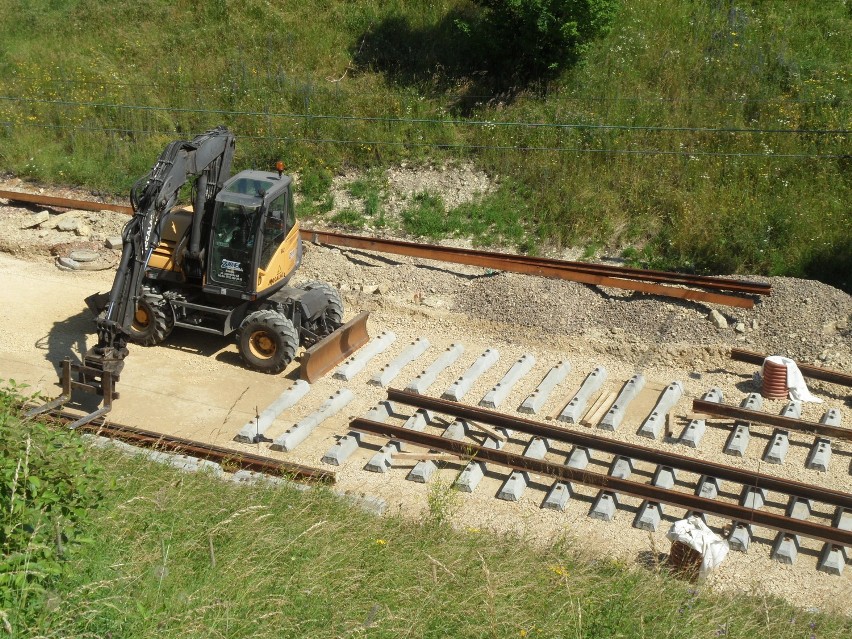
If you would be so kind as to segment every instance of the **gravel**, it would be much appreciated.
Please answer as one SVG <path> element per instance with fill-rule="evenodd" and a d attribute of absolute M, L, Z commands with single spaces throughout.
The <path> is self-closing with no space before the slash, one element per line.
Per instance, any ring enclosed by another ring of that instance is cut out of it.
<path fill-rule="evenodd" d="M 736 404 L 755 388 L 750 376 L 756 367 L 729 360 L 730 347 L 789 356 L 806 363 L 848 372 L 852 369 L 852 297 L 827 285 L 793 278 L 747 278 L 772 284 L 773 293 L 748 310 L 683 301 L 471 267 L 308 244 L 296 281 L 325 280 L 341 289 L 349 313 L 371 310 L 370 334 L 390 329 L 398 335 L 394 346 L 375 358 L 357 380 L 366 380 L 413 339 L 425 335 L 433 345 L 422 361 L 433 361 L 437 353 L 456 341 L 465 344 L 465 354 L 429 388 L 429 395 L 440 395 L 487 347 L 499 350 L 501 360 L 475 383 L 463 400 L 476 404 L 519 356 L 529 352 L 537 358 L 536 368 L 521 380 L 499 410 L 512 414 L 556 361 L 569 360 L 573 369 L 542 410 L 542 416 L 555 415 L 596 365 L 606 366 L 611 391 L 639 370 L 645 373 L 651 393 L 676 379 L 685 385 L 678 415 L 688 411 L 688 404 L 715 385 L 723 389 L 726 403 Z M 256 375 L 239 369 L 232 344 L 216 354 L 184 336 L 186 348 L 132 349 L 133 360 L 122 375 L 125 392 L 115 411 L 117 420 L 132 423 L 134 407 L 138 425 L 241 448 L 230 440 L 242 425 L 280 393 L 255 384 Z M 562 536 L 587 551 L 632 561 L 668 546 L 665 523 L 654 535 L 631 528 L 632 513 L 620 511 L 613 523 L 603 523 L 586 516 L 594 492 L 580 488 L 563 514 L 539 508 L 545 488 L 535 484 L 517 504 L 493 499 L 504 474 L 487 475 L 475 493 L 464 495 L 452 522 L 459 527 L 521 534 L 531 543 L 547 543 Z M 89 329 L 89 321 L 75 314 L 84 289 L 109 286 L 109 273 L 61 273 L 47 261 L 77 251 L 97 251 L 106 265 L 118 252 L 104 248 L 104 240 L 119 233 L 127 217 L 116 213 L 77 213 L 93 233 L 86 239 L 48 227 L 20 228 L 32 211 L 0 203 L 0 250 L 30 262 L 30 269 L 0 259 L 5 278 L 26 271 L 27 286 L 54 286 L 52 304 L 60 309 L 60 292 L 70 296 L 68 332 L 56 352 L 75 342 L 77 333 Z M 714 589 L 781 596 L 800 606 L 852 610 L 852 569 L 835 578 L 814 570 L 819 545 L 806 542 L 795 566 L 785 566 L 768 558 L 772 535 L 767 533 L 746 553 L 733 553 L 707 583 Z M 662 440 L 658 448 L 851 492 L 850 445 L 837 442 L 830 472 L 821 474 L 803 467 L 813 436 L 792 435 L 788 462 L 776 467 L 760 460 L 768 433 L 756 433 L 746 458 L 734 459 L 721 453 L 728 430 L 711 427 L 696 451 Z M 396 467 L 384 475 L 361 470 L 375 449 L 359 449 L 362 458 L 336 469 L 341 490 L 379 495 L 406 515 L 419 516 L 427 510 L 428 487 L 403 480 L 409 469 Z M 418 171 L 405 167 L 389 174 L 390 184 L 405 184 L 398 197 L 438 184 L 446 193 L 473 198 L 491 183 L 474 171 L 449 177 L 436 168 L 417 178 Z M 841 387 L 809 379 L 809 387 L 827 403 L 804 405 L 803 419 L 818 420 L 827 407 L 840 408 L 844 427 L 852 425 L 852 403 Z M 321 426 L 288 460 L 314 464 L 346 429 L 345 422 Z M 32 316 L 0 339 L 0 352 L 14 353 L 18 363 L 40 342 L 39 327 L 24 335 L 43 313 L 32 310 Z M 313 386 L 312 398 L 286 417 L 295 423 L 341 386 L 328 376 Z M 348 413 L 361 416 L 385 396 L 382 389 L 362 383 Z M 611 436 L 646 446 L 650 441 L 636 435 L 639 417 L 633 415 Z M 147 398 L 158 392 L 170 396 L 168 411 L 161 411 Z M 710 320 L 713 309 L 725 316 L 727 326 L 719 329 Z M 39 366 L 16 374 L 16 378 L 39 375 L 44 376 Z M 784 403 L 767 401 L 764 410 L 778 414 Z M 10 178 L 0 181 L 0 188 L 26 188 Z M 164 373 L 159 376 L 143 376 L 144 364 Z M 91 199 L 91 195 L 62 191 L 52 194 Z M 602 470 L 610 460 L 602 456 L 593 463 Z M 193 387 L 192 397 L 182 397 L 182 387 Z M 453 468 L 442 470 L 444 479 L 453 479 Z M 401 378 L 415 375 L 412 363 Z M 652 472 L 639 464 L 635 474 Z M 247 395 L 231 398 L 236 389 Z M 180 415 L 183 403 L 190 418 Z M 724 522 L 710 522 L 718 530 Z"/>

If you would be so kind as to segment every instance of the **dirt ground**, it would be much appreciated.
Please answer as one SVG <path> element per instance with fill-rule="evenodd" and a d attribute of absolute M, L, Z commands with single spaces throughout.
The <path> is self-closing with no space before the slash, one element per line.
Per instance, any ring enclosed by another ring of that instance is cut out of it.
<path fill-rule="evenodd" d="M 680 380 L 686 392 L 673 411 L 677 416 L 689 413 L 691 401 L 715 386 L 722 389 L 725 403 L 736 404 L 756 389 L 751 377 L 757 367 L 728 359 L 730 346 L 782 355 L 848 372 L 852 369 L 852 296 L 815 282 L 773 277 L 773 295 L 748 311 L 719 307 L 730 325 L 719 329 L 709 321 L 709 305 L 655 298 L 506 273 L 487 273 L 480 269 L 308 245 L 299 280 L 325 279 L 341 289 L 349 318 L 362 309 L 371 311 L 370 334 L 392 331 L 397 339 L 349 383 L 329 376 L 312 385 L 309 395 L 279 417 L 266 434 L 273 438 L 316 409 L 335 391 L 348 387 L 356 397 L 339 415 L 324 422 L 292 453 L 271 452 L 268 444 L 240 444 L 232 441 L 237 432 L 291 385 L 298 374 L 294 364 L 278 377 L 245 370 L 230 339 L 176 330 L 165 344 L 148 348 L 133 345 L 119 384 L 121 395 L 111 415 L 113 421 L 314 465 L 346 430 L 350 416 L 362 416 L 386 396 L 385 390 L 366 381 L 419 336 L 432 343 L 426 354 L 405 368 L 392 386 L 402 388 L 452 343 L 464 345 L 464 353 L 426 392 L 439 397 L 488 347 L 499 351 L 499 361 L 481 376 L 462 400 L 476 405 L 524 353 L 537 360 L 498 409 L 512 415 L 552 367 L 564 359 L 572 366 L 567 378 L 555 388 L 537 419 L 555 416 L 596 365 L 608 369 L 607 393 L 640 371 L 648 382 L 620 428 L 604 435 L 649 446 L 649 440 L 635 435 L 665 385 Z M 57 364 L 65 357 L 76 357 L 92 343 L 94 323 L 83 301 L 88 294 L 109 290 L 116 254 L 102 245 L 119 231 L 124 218 L 110 214 L 85 214 L 89 235 L 43 228 L 21 228 L 38 210 L 0 204 L 0 314 L 7 329 L 0 336 L 0 379 L 13 379 L 51 397 L 57 395 Z M 664 532 L 683 512 L 670 508 L 656 534 L 637 530 L 631 525 L 640 501 L 624 498 L 613 522 L 605 523 L 586 516 L 596 492 L 578 486 L 564 513 L 539 508 L 549 486 L 536 477 L 518 503 L 494 499 L 508 472 L 494 466 L 474 493 L 462 494 L 453 521 L 460 529 L 512 531 L 531 543 L 546 543 L 562 535 L 587 552 L 647 564 L 669 548 Z M 852 569 L 837 578 L 815 570 L 821 545 L 804 540 L 795 565 L 784 565 L 769 558 L 775 534 L 758 528 L 748 553 L 732 552 L 707 583 L 707 587 L 783 597 L 800 606 L 847 613 L 852 607 Z M 711 424 L 699 448 L 693 450 L 661 437 L 658 448 L 851 492 L 852 444 L 835 441 L 827 474 L 804 468 L 814 437 L 793 434 L 786 463 L 774 466 L 760 461 L 772 429 L 755 427 L 746 457 L 734 458 L 722 453 L 731 424 Z M 399 465 L 384 475 L 365 471 L 363 465 L 384 442 L 366 439 L 357 453 L 336 471 L 340 489 L 385 498 L 391 511 L 414 517 L 426 512 L 429 486 L 404 480 L 412 464 Z M 804 405 L 802 418 L 818 421 L 827 408 L 838 408 L 846 428 L 852 424 L 849 389 L 817 381 L 809 386 L 825 403 Z M 82 248 L 98 253 L 85 270 L 62 270 L 56 260 Z M 649 482 L 654 467 L 637 463 L 633 478 Z M 460 466 L 447 464 L 439 475 L 450 482 Z M 785 402 L 765 401 L 763 410 L 778 414 Z M 611 458 L 597 454 L 591 463 L 604 471 Z M 547 458 L 565 460 L 566 447 L 551 452 Z M 523 452 L 521 442 L 510 442 L 510 451 Z M 709 518 L 717 532 L 727 522 Z M 779 496 L 770 494 L 769 504 L 784 503 Z M 686 422 L 676 422 L 675 437 Z"/>

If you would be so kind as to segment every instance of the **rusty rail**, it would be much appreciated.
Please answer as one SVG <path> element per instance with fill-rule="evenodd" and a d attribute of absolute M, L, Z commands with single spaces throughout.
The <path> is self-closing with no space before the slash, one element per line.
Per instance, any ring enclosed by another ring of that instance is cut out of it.
<path fill-rule="evenodd" d="M 79 425 L 78 430 L 119 440 L 138 446 L 188 455 L 243 469 L 255 471 L 277 476 L 287 476 L 295 479 L 310 480 L 333 485 L 336 480 L 336 474 L 331 471 L 274 459 L 243 451 L 234 450 L 211 444 L 119 424 L 102 422 Z M 53 415 L 64 422 L 72 422 L 77 419 L 76 415 L 64 411 Z"/>
<path fill-rule="evenodd" d="M 302 229 L 302 239 L 312 242 L 468 265 L 540 276 L 557 278 L 587 284 L 629 290 L 682 299 L 746 308 L 754 307 L 754 298 L 731 294 L 724 294 L 716 291 L 726 290 L 753 295 L 765 295 L 771 293 L 771 286 L 763 284 L 655 271 L 646 271 L 610 266 L 602 266 L 550 259 L 423 244 L 394 240 L 373 238 L 322 231 Z M 676 287 L 681 285 L 712 289 L 699 291 Z"/>
<path fill-rule="evenodd" d="M 852 429 L 844 428 L 777 415 L 747 409 L 703 400 L 695 399 L 693 403 L 693 410 L 700 413 L 725 417 L 748 422 L 774 426 L 787 430 L 822 435 L 842 440 L 852 440 Z"/>
<path fill-rule="evenodd" d="M 735 521 L 762 526 L 790 534 L 797 534 L 840 546 L 852 546 L 852 532 L 829 526 L 689 494 L 601 474 L 571 468 L 565 465 L 526 457 L 497 449 L 487 448 L 463 441 L 452 440 L 442 437 L 360 418 L 350 421 L 350 429 L 362 433 L 389 438 L 456 455 L 462 458 L 493 463 L 519 471 L 530 472 L 565 482 L 572 482 L 707 514 L 729 518 Z"/>
<path fill-rule="evenodd" d="M 107 210 L 132 215 L 132 207 L 104 203 L 32 194 L 14 191 L 0 190 L 0 199 L 30 203 L 53 207 L 95 211 Z"/>
<path fill-rule="evenodd" d="M 821 368 L 797 362 L 796 363 L 803 376 L 850 387 L 852 387 L 852 375 L 831 369 Z M 733 360 L 761 365 L 768 356 L 750 351 L 738 349 L 732 349 L 730 355 Z"/>
<path fill-rule="evenodd" d="M 528 419 L 514 417 L 494 411 L 470 406 L 448 400 L 438 399 L 392 388 L 387 391 L 388 400 L 476 422 L 480 422 L 521 432 L 531 435 L 622 456 L 735 482 L 757 488 L 762 488 L 852 509 L 852 494 L 763 474 L 743 470 L 738 468 L 606 438 L 539 423 Z"/>
<path fill-rule="evenodd" d="M 343 234 L 302 228 L 301 237 L 306 241 L 461 264 L 561 279 L 591 285 L 608 287 L 694 301 L 744 308 L 753 308 L 755 296 L 771 294 L 771 286 L 761 283 L 715 277 L 683 274 L 660 271 L 601 265 L 509 254 L 505 254 Z M 130 207 L 0 190 L 0 198 L 59 207 L 92 210 L 110 210 L 130 214 Z M 731 291 L 727 295 L 718 291 Z M 679 288 L 686 285 L 694 288 Z"/>

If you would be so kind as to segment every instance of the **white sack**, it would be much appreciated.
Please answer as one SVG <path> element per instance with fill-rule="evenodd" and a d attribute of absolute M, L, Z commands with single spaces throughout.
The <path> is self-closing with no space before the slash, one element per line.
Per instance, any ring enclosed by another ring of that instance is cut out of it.
<path fill-rule="evenodd" d="M 715 533 L 697 516 L 692 516 L 686 519 L 674 522 L 665 536 L 672 542 L 679 541 L 701 554 L 702 562 L 699 572 L 699 579 L 705 579 L 709 572 L 721 563 L 727 555 L 729 550 L 728 542 Z"/>
<path fill-rule="evenodd" d="M 795 361 L 791 359 L 781 356 L 769 356 L 764 361 L 768 361 L 780 365 L 785 365 L 787 369 L 787 386 L 789 390 L 789 395 L 791 399 L 805 402 L 822 403 L 823 400 L 811 394 L 807 387 L 802 374 Z M 761 375 L 763 375 L 763 367 L 761 367 Z"/>

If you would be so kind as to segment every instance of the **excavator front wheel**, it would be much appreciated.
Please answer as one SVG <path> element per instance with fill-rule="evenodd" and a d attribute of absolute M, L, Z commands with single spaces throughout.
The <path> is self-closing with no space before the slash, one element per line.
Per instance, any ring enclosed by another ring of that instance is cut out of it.
<path fill-rule="evenodd" d="M 265 373 L 276 374 L 285 369 L 295 356 L 299 338 L 296 330 L 291 321 L 281 313 L 271 310 L 262 310 L 250 314 L 242 322 L 236 336 L 238 351 L 248 367 Z"/>
<path fill-rule="evenodd" d="M 168 303 L 163 300 L 162 296 L 154 294 L 145 294 L 139 299 L 133 321 L 131 325 L 129 337 L 133 341 L 148 346 L 159 344 L 169 336 L 174 326 L 174 316 Z"/>

